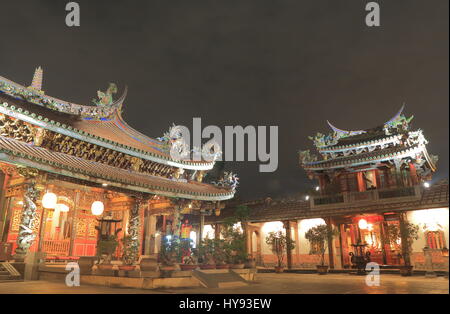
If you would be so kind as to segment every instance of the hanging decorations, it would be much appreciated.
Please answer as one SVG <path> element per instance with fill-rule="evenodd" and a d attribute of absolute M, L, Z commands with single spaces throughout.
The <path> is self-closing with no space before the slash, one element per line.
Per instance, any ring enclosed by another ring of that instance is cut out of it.
<path fill-rule="evenodd" d="M 98 216 L 102 215 L 102 214 L 104 210 L 104 206 L 103 202 L 99 201 L 94 201 L 91 206 L 91 210 L 92 214 Z"/>
<path fill-rule="evenodd" d="M 47 209 L 54 209 L 56 205 L 57 201 L 57 195 L 53 193 L 49 192 L 48 192 L 43 196 L 42 203 L 43 207 Z"/>

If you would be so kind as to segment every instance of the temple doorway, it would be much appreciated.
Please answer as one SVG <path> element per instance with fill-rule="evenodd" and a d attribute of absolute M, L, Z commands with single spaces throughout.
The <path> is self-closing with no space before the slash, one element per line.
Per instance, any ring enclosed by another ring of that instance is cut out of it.
<path fill-rule="evenodd" d="M 389 265 L 393 266 L 400 265 L 400 251 L 401 241 L 389 241 L 389 233 L 399 226 L 398 215 L 378 215 L 362 215 L 347 218 L 345 223 L 340 226 L 342 246 L 342 257 L 344 267 L 350 267 L 351 263 L 349 253 L 353 251 L 353 245 L 359 243 L 364 243 L 368 244 L 365 248 L 366 252 L 370 252 L 370 257 L 372 262 L 376 262 L 380 265 Z"/>

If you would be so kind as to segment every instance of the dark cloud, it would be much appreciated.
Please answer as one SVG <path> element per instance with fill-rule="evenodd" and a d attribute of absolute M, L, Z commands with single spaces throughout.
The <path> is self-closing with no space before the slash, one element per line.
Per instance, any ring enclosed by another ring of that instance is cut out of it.
<path fill-rule="evenodd" d="M 241 177 L 240 194 L 242 198 L 283 195 L 313 186 L 297 165 L 297 150 L 311 146 L 307 136 L 319 131 L 327 131 L 326 120 L 330 119 L 337 127 L 349 129 L 369 128 L 382 123 L 395 113 L 403 102 L 407 102 L 406 113 L 415 115 L 414 127 L 423 129 L 430 142 L 428 151 L 441 157 L 437 177 L 448 177 L 448 107 L 448 1 L 380 1 L 382 26 L 375 30 L 364 25 L 364 0 L 339 1 L 271 1 L 267 0 L 249 1 L 81 1 L 81 28 L 69 28 L 64 25 L 66 1 L 2 1 L 0 24 L 3 39 L 0 48 L 0 75 L 28 84 L 35 66 L 41 65 L 45 68 L 44 87 L 49 94 L 69 100 L 86 103 L 111 81 L 130 86 L 124 116 L 131 125 L 151 136 L 160 136 L 172 122 L 190 126 L 194 117 L 202 117 L 204 124 L 229 125 L 279 125 L 279 169 L 273 174 L 259 174 L 256 163 L 228 163 L 226 168 L 235 169 Z M 274 189 L 273 182 L 279 182 L 280 188 Z"/>

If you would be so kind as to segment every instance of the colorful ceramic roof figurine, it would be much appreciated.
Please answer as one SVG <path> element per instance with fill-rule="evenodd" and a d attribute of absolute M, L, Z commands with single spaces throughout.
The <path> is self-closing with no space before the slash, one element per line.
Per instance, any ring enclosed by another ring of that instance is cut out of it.
<path fill-rule="evenodd" d="M 115 99 L 118 89 L 114 83 L 110 83 L 106 91 L 98 91 L 92 105 L 82 105 L 58 99 L 47 95 L 42 91 L 43 73 L 42 67 L 37 67 L 30 87 L 26 87 L 0 76 L 0 161 L 20 165 L 30 166 L 45 171 L 94 182 L 103 182 L 123 188 L 173 197 L 214 201 L 231 199 L 236 191 L 234 182 L 219 186 L 201 183 L 204 173 L 212 169 L 215 161 L 204 160 L 174 159 L 170 156 L 168 147 L 172 142 L 148 137 L 127 124 L 122 117 L 122 111 L 127 92 L 126 87 L 121 96 Z"/>

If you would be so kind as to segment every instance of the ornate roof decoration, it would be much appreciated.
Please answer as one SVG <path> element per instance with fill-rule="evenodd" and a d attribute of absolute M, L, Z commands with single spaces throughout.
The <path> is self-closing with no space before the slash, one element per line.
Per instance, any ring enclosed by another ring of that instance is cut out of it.
<path fill-rule="evenodd" d="M 141 192 L 162 195 L 170 197 L 180 197 L 189 199 L 208 200 L 224 200 L 232 198 L 234 194 L 234 190 L 226 186 L 220 187 L 195 181 L 187 182 L 176 181 L 136 171 L 133 169 L 127 170 L 94 161 L 86 160 L 82 158 L 36 146 L 11 138 L 0 136 L 0 161 L 15 165 L 23 165 L 44 171 L 78 179 L 91 181 L 99 184 L 106 182 L 110 185 Z"/>
<path fill-rule="evenodd" d="M 405 105 L 389 120 L 381 126 L 371 129 L 356 131 L 347 131 L 336 128 L 327 120 L 334 133 L 326 135 L 319 133 L 314 137 L 310 137 L 313 141 L 322 159 L 307 150 L 299 152 L 299 160 L 301 165 L 308 171 L 321 171 L 329 169 L 346 168 L 351 167 L 368 165 L 378 163 L 388 163 L 393 160 L 397 162 L 404 160 L 415 163 L 417 168 L 418 173 L 428 174 L 429 171 L 435 171 L 437 158 L 427 152 L 426 145 L 428 143 L 423 134 L 422 130 L 411 131 L 410 126 L 413 116 L 406 118 L 403 112 Z"/>
<path fill-rule="evenodd" d="M 405 132 L 409 130 L 409 125 L 414 116 L 407 118 L 404 116 L 403 112 L 405 105 L 402 105 L 401 109 L 396 114 L 396 115 L 386 122 L 380 127 L 365 130 L 349 131 L 340 129 L 336 127 L 327 120 L 327 123 L 333 131 L 333 133 L 326 134 L 318 133 L 314 136 L 307 137 L 313 141 L 316 148 L 320 150 L 327 149 L 332 149 L 336 146 L 338 146 L 342 139 L 356 138 L 359 136 L 365 136 L 368 138 L 372 138 L 377 135 L 391 135 Z"/>
<path fill-rule="evenodd" d="M 367 132 L 363 130 L 353 131 L 348 131 L 337 128 L 333 125 L 327 120 L 328 125 L 330 126 L 333 131 L 337 134 L 339 138 L 344 138 L 350 136 L 362 134 Z"/>
<path fill-rule="evenodd" d="M 404 109 L 405 105 L 402 105 L 401 109 L 399 110 L 397 114 L 383 125 L 383 131 L 384 129 L 386 135 L 389 135 L 394 134 L 400 132 L 404 132 L 409 130 L 409 125 L 412 120 L 414 116 L 407 118 L 402 113 Z"/>
<path fill-rule="evenodd" d="M 98 183 L 106 182 L 117 187 L 143 192 L 190 199 L 216 201 L 233 198 L 237 184 L 237 177 L 231 177 L 229 183 L 217 186 L 201 183 L 205 171 L 212 169 L 214 162 L 209 160 L 201 161 L 188 159 L 176 160 L 169 153 L 171 148 L 179 149 L 183 143 L 181 135 L 181 127 L 173 127 L 159 140 L 148 137 L 128 125 L 122 117 L 121 110 L 127 91 L 126 87 L 120 99 L 113 99 L 118 89 L 114 83 L 110 83 L 106 91 L 98 91 L 92 105 L 79 105 L 48 96 L 41 90 L 43 73 L 42 68 L 38 67 L 35 72 L 31 86 L 27 87 L 13 82 L 0 76 L 0 160 L 17 166 L 26 165 L 43 171 Z M 218 151 L 215 145 L 209 145 L 207 150 L 214 154 Z"/>
<path fill-rule="evenodd" d="M 94 144 L 99 145 L 141 158 L 148 159 L 160 163 L 188 169 L 203 170 L 210 170 L 214 164 L 214 160 L 196 160 L 188 159 L 174 160 L 168 152 L 166 143 L 147 136 L 136 130 L 127 124 L 122 117 L 122 105 L 127 93 L 127 87 L 119 99 L 114 101 L 113 97 L 117 90 L 116 84 L 111 83 L 105 92 L 97 91 L 98 99 L 93 100 L 94 105 L 80 105 L 60 100 L 43 94 L 43 92 L 28 88 L 0 76 L 0 96 L 3 100 L 3 105 L 0 99 L 0 112 L 42 127 L 71 137 L 80 138 Z"/>
<path fill-rule="evenodd" d="M 112 94 L 117 92 L 117 87 L 111 83 L 106 93 L 98 92 L 99 101 L 94 100 L 95 106 L 87 105 L 81 105 L 69 102 L 63 101 L 53 97 L 45 95 L 40 89 L 42 84 L 42 69 L 38 68 L 35 73 L 32 85 L 28 88 L 0 76 L 0 91 L 15 98 L 23 100 L 44 107 L 57 111 L 89 119 L 102 120 L 107 120 L 112 118 L 118 112 L 120 112 L 121 107 L 126 97 L 127 91 L 127 87 L 126 87 L 121 97 L 115 101 L 112 100 Z"/>
<path fill-rule="evenodd" d="M 43 71 L 41 67 L 39 66 L 35 71 L 30 88 L 36 91 L 41 91 L 43 94 L 42 89 L 43 75 Z"/>
<path fill-rule="evenodd" d="M 236 189 L 239 183 L 239 180 L 238 175 L 232 172 L 224 172 L 222 177 L 217 181 L 211 182 L 215 185 L 219 187 L 223 187 L 232 188 L 230 189 L 234 192 Z"/>

